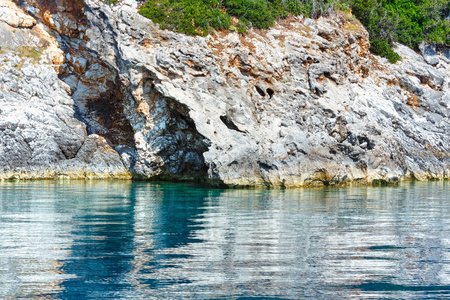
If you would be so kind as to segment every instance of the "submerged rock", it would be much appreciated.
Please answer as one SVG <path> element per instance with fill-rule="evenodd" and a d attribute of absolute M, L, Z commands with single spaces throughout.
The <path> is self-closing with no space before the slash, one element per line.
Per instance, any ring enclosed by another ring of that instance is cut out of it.
<path fill-rule="evenodd" d="M 52 87 L 37 75 L 29 75 L 37 82 L 16 84 L 8 81 L 8 94 L 0 98 L 8 107 L 19 106 L 18 110 L 8 109 L 8 115 L 0 114 L 0 125 L 13 117 L 29 124 L 26 130 L 38 136 L 32 144 L 34 148 L 30 150 L 22 130 L 0 136 L 0 142 L 18 150 L 1 150 L 4 158 L 0 163 L 9 175 L 46 166 L 49 171 L 61 174 L 67 169 L 85 174 L 108 174 L 120 176 L 129 172 L 136 178 L 157 179 L 199 180 L 230 185 L 250 186 L 257 185 L 281 187 L 337 185 L 357 183 L 387 183 L 409 178 L 425 179 L 449 177 L 450 165 L 449 79 L 448 72 L 450 66 L 444 54 L 422 50 L 423 56 L 401 45 L 396 48 L 403 59 L 395 65 L 369 53 L 368 34 L 358 21 L 348 21 L 341 13 L 315 20 L 292 17 L 280 21 L 270 30 L 251 30 L 244 36 L 231 32 L 218 32 L 207 37 L 194 37 L 163 30 L 136 12 L 136 2 L 130 1 L 111 7 L 99 1 L 85 0 L 82 17 L 78 12 L 70 17 L 71 25 L 47 27 L 64 53 L 64 62 L 54 68 L 62 82 L 50 66 L 29 66 L 29 72 L 46 68 L 44 74 L 53 72 Z M 33 107 L 22 89 L 32 89 L 35 85 L 41 88 L 40 102 L 48 116 L 40 119 L 27 111 Z M 24 8 L 45 24 L 38 3 L 25 1 Z M 10 65 L 0 70 L 0 80 L 14 71 Z M 63 19 L 70 12 L 58 11 L 51 15 L 53 20 Z M 18 102 L 14 96 L 24 94 Z"/>

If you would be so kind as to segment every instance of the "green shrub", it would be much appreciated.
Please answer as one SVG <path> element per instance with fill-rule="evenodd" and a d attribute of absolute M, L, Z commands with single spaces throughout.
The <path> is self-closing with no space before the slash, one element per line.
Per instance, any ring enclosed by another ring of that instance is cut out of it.
<path fill-rule="evenodd" d="M 277 18 L 282 18 L 291 13 L 295 15 L 302 15 L 315 18 L 339 10 L 347 11 L 351 8 L 353 13 L 367 29 L 370 35 L 371 49 L 374 53 L 388 58 L 392 63 L 400 58 L 391 47 L 396 41 L 416 49 L 422 41 L 440 44 L 450 44 L 450 21 L 446 19 L 450 12 L 450 0 L 303 0 L 147 0 L 138 10 L 141 14 L 159 24 L 162 29 L 168 29 L 188 34 L 194 34 L 207 35 L 213 29 L 229 29 L 244 34 L 250 26 L 257 28 L 267 28 L 273 25 Z M 237 24 L 233 23 L 231 17 L 235 17 L 239 20 Z M 103 0 L 112 3 L 118 0 Z"/>
<path fill-rule="evenodd" d="M 227 13 L 231 15 L 235 16 L 241 20 L 245 23 L 251 24 L 257 28 L 268 28 L 273 25 L 276 18 L 283 16 L 284 11 L 277 9 L 272 3 L 265 0 L 229 0 L 224 2 Z"/>
<path fill-rule="evenodd" d="M 275 20 L 278 18 L 286 17 L 289 13 L 297 14 L 303 14 L 309 16 L 318 16 L 329 12 L 337 8 L 337 3 L 342 3 L 336 0 L 324 0 L 322 1 L 314 0 L 209 0 L 147 0 L 139 9 L 140 14 L 160 24 L 161 29 L 168 29 L 188 34 L 197 34 L 206 35 L 213 29 L 227 29 L 232 25 L 231 16 L 237 17 L 239 21 L 237 28 L 238 33 L 245 33 L 246 29 L 250 26 L 257 28 L 268 28 L 273 25 Z"/>
<path fill-rule="evenodd" d="M 375 39 L 371 39 L 370 42 L 371 46 L 370 47 L 371 52 L 373 52 L 373 53 L 387 58 L 389 62 L 394 63 L 401 59 L 400 55 L 395 52 L 387 42 L 386 40 Z"/>
<path fill-rule="evenodd" d="M 112 5 L 118 3 L 118 0 L 103 0 L 103 2 L 109 5 Z"/>
<path fill-rule="evenodd" d="M 154 22 L 159 23 L 162 29 L 169 29 L 188 34 L 195 35 L 193 34 L 207 35 L 211 28 L 222 29 L 228 29 L 232 23 L 229 15 L 222 11 L 218 1 L 210 0 L 177 1 L 171 0 L 160 0 L 156 1 L 148 1 L 139 8 L 139 13 L 148 18 L 152 19 Z"/>
<path fill-rule="evenodd" d="M 449 44 L 450 40 L 450 23 L 446 18 L 450 12 L 450 0 L 417 0 L 413 1 L 405 0 L 347 0 L 347 4 L 351 7 L 355 16 L 359 19 L 369 32 L 371 43 L 371 50 L 375 53 L 388 58 L 391 61 L 396 61 L 398 56 L 394 54 L 391 45 L 396 41 L 416 49 L 422 41 L 438 44 Z"/>

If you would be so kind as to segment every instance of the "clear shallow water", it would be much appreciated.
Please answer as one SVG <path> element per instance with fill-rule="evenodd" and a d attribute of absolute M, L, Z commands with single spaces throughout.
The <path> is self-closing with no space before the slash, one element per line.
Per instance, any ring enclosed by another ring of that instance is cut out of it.
<path fill-rule="evenodd" d="M 87 182 L 41 182 L 0 182 L 0 299 L 35 298 L 64 299 L 162 299 L 201 299 L 224 298 L 296 299 L 309 297 L 313 299 L 435 299 L 450 298 L 450 182 L 404 183 L 397 187 L 377 187 L 281 190 L 226 190 L 197 188 L 187 184 L 162 184 L 101 181 Z"/>

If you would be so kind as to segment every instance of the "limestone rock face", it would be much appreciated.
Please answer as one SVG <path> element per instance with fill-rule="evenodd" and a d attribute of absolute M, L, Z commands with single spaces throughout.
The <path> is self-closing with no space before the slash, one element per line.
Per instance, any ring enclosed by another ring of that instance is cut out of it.
<path fill-rule="evenodd" d="M 55 66 L 54 60 L 58 55 L 63 56 L 62 50 L 59 54 L 53 38 L 40 28 L 13 28 L 9 23 L 0 23 L 0 34 L 12 36 L 10 41 L 1 40 L 2 48 L 0 55 L 0 179 L 23 178 L 75 178 L 98 177 L 131 177 L 123 164 L 119 154 L 110 147 L 104 139 L 94 134 L 88 135 L 86 131 L 86 125 L 75 117 L 74 102 L 70 96 L 71 91 L 69 86 L 59 79 L 54 67 L 63 62 L 58 60 Z M 25 14 L 18 10 L 17 15 Z"/>
<path fill-rule="evenodd" d="M 341 14 L 315 20 L 293 17 L 280 21 L 270 30 L 251 30 L 244 36 L 231 32 L 218 32 L 207 37 L 192 37 L 163 30 L 137 13 L 137 2 L 130 0 L 111 7 L 98 0 L 85 0 L 81 11 L 78 2 L 72 3 L 70 11 L 60 9 L 51 13 L 52 18 L 65 26 L 52 25 L 45 16 L 42 1 L 25 1 L 24 8 L 46 26 L 63 52 L 64 59 L 56 70 L 65 85 L 55 81 L 70 93 L 63 96 L 44 95 L 39 99 L 61 99 L 51 107 L 55 110 L 65 109 L 71 121 L 52 124 L 54 129 L 41 134 L 55 141 L 58 147 L 46 144 L 41 151 L 48 161 L 65 161 L 64 167 L 80 168 L 70 162 L 74 160 L 96 170 L 129 170 L 136 178 L 195 179 L 232 185 L 260 185 L 277 187 L 313 186 L 393 182 L 408 178 L 424 179 L 449 177 L 450 167 L 449 75 L 450 63 L 446 50 L 440 52 L 430 46 L 423 46 L 420 55 L 400 44 L 396 49 L 404 59 L 394 65 L 369 53 L 368 33 L 358 22 Z M 12 139 L 23 157 L 33 157 L 23 141 L 6 135 L 0 141 Z M 31 168 L 19 160 L 7 159 L 10 163 L 0 162 L 1 166 Z M 66 128 L 61 130 L 71 143 L 56 138 L 56 128 Z M 10 93 L 22 93 L 12 83 L 8 83 Z M 0 111 L 0 123 L 7 119 Z M 37 119 L 35 124 L 51 124 Z M 14 103 L 9 95 L 5 103 Z M 80 133 L 84 125 L 88 133 Z M 4 72 L 14 72 L 9 66 Z M 73 118 L 75 112 L 80 121 Z"/>
<path fill-rule="evenodd" d="M 27 15 L 18 9 L 16 5 L 12 2 L 6 1 L 0 2 L 0 21 L 6 23 L 10 26 L 17 28 L 18 27 L 23 27 L 25 28 L 32 27 L 36 24 L 36 20 L 30 16 Z"/>

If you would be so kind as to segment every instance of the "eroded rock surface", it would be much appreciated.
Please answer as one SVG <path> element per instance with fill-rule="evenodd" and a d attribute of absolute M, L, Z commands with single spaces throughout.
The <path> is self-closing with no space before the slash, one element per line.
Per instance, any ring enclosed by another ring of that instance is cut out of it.
<path fill-rule="evenodd" d="M 130 173 L 124 165 L 119 154 L 110 147 L 104 138 L 94 134 L 88 135 L 86 131 L 86 125 L 75 117 L 74 102 L 70 96 L 71 92 L 70 87 L 59 79 L 56 71 L 63 62 L 64 54 L 58 47 L 55 39 L 48 34 L 43 26 L 34 20 L 33 26 L 24 26 L 0 22 L 0 35 L 11 38 L 0 40 L 1 51 L 0 56 L 0 179 L 23 178 L 60 178 L 119 177 L 123 178 L 130 177 Z M 19 16 L 26 15 L 12 3 L 7 6 Z M 27 20 L 30 16 L 20 17 Z"/>
<path fill-rule="evenodd" d="M 396 64 L 389 64 L 386 60 L 369 54 L 368 34 L 358 22 L 339 13 L 333 16 L 316 20 L 293 17 L 281 21 L 270 30 L 251 30 L 245 37 L 233 32 L 221 32 L 205 37 L 193 37 L 162 30 L 136 12 L 137 3 L 130 0 L 111 7 L 99 1 L 85 0 L 81 16 L 78 2 L 70 11 L 59 9 L 46 13 L 42 3 L 25 1 L 24 8 L 41 23 L 51 32 L 64 54 L 64 61 L 55 69 L 69 87 L 71 95 L 62 98 L 73 102 L 74 110 L 92 136 L 104 141 L 91 148 L 86 136 L 81 137 L 87 149 L 75 153 L 88 165 L 98 160 L 110 161 L 107 156 L 80 155 L 86 151 L 91 152 L 111 146 L 112 165 L 117 166 L 119 154 L 124 166 L 137 178 L 198 179 L 230 185 L 313 186 L 358 183 L 394 182 L 407 178 L 428 179 L 450 177 L 449 64 L 448 53 L 429 46 L 421 47 L 421 55 L 400 44 L 397 49 L 403 60 Z M 78 125 L 67 123 L 67 132 L 77 132 Z M 53 23 L 44 17 L 50 14 Z"/>

